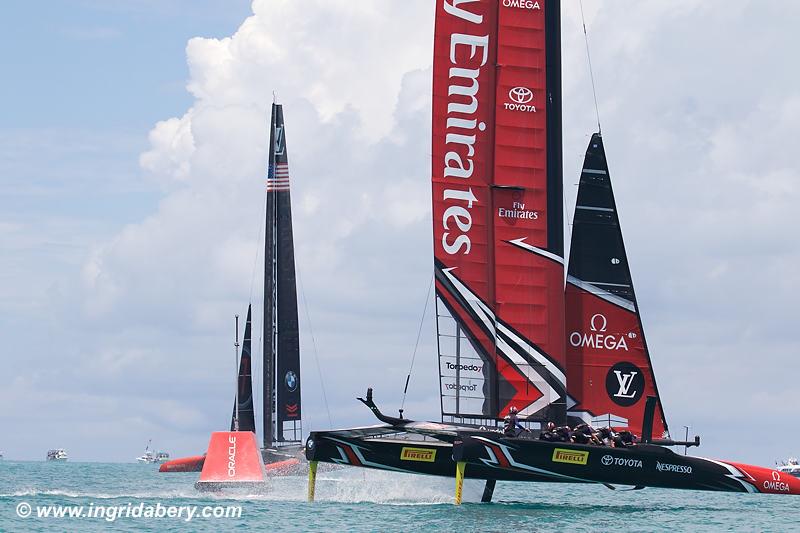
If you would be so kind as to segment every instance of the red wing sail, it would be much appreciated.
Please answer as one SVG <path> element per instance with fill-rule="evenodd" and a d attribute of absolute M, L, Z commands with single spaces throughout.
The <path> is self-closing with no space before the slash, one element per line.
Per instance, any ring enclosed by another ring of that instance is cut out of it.
<path fill-rule="evenodd" d="M 594 134 L 588 147 L 580 180 L 573 226 L 566 291 L 567 373 L 569 395 L 576 402 L 568 411 L 569 418 L 619 427 L 627 427 L 637 434 L 641 434 L 646 396 L 659 396 L 642 326 L 619 222 L 601 136 Z M 658 437 L 668 429 L 660 399 L 652 435 Z"/>
<path fill-rule="evenodd" d="M 512 405 L 531 420 L 563 420 L 566 406 L 563 283 L 563 220 L 561 175 L 559 1 L 511 2 L 496 0 L 438 0 L 434 54 L 432 182 L 433 186 L 434 242 L 442 408 L 443 416 L 476 420 L 503 417 Z"/>

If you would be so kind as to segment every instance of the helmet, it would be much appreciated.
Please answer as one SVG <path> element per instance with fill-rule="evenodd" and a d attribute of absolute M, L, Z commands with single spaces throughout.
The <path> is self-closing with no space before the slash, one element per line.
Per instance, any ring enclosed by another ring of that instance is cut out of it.
<path fill-rule="evenodd" d="M 518 413 L 518 409 L 515 406 L 511 406 L 509 410 L 509 413 L 514 414 Z"/>
<path fill-rule="evenodd" d="M 552 430 L 556 427 L 554 423 L 552 421 L 547 423 L 547 428 L 548 430 Z"/>

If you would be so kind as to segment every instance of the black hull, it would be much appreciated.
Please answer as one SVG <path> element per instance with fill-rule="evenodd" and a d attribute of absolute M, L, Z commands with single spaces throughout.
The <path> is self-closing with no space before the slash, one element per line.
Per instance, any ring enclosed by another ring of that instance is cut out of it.
<path fill-rule="evenodd" d="M 800 482 L 794 477 L 763 468 L 676 454 L 668 448 L 659 445 L 641 444 L 626 448 L 617 448 L 550 442 L 528 439 L 506 438 L 495 432 L 460 432 L 454 443 L 345 435 L 341 432 L 313 432 L 307 441 L 306 454 L 307 460 L 391 471 L 450 477 L 456 476 L 456 462 L 465 462 L 465 478 L 507 481 L 582 483 L 599 483 L 610 487 L 625 486 L 734 492 L 800 494 Z"/>
<path fill-rule="evenodd" d="M 642 444 L 625 448 L 615 448 L 520 439 L 511 439 L 476 435 L 467 437 L 454 450 L 455 460 L 467 462 L 467 471 L 476 464 L 489 465 L 494 472 L 513 472 L 516 478 L 525 481 L 538 481 L 543 475 L 552 481 L 573 482 L 591 482 L 612 485 L 735 492 L 754 492 L 753 486 L 733 476 L 730 467 L 722 463 L 694 457 L 679 455 L 662 446 Z"/>
<path fill-rule="evenodd" d="M 446 477 L 455 477 L 456 464 L 453 459 L 454 445 L 445 442 L 429 441 L 420 441 L 386 438 L 330 437 L 318 432 L 312 432 L 306 447 L 306 458 L 310 461 L 315 461 L 390 471 Z M 514 481 L 559 481 L 543 475 L 531 480 L 529 475 L 509 471 L 505 472 L 498 472 L 493 468 L 480 464 L 470 464 L 465 473 L 466 477 L 472 479 L 490 479 Z M 415 450 L 423 451 L 414 453 Z"/>

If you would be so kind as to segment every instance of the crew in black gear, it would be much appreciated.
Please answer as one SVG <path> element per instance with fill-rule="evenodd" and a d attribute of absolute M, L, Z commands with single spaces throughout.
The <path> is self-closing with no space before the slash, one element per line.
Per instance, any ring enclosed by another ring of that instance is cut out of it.
<path fill-rule="evenodd" d="M 553 431 L 555 438 L 556 442 L 570 442 L 571 428 L 567 425 L 558 427 Z"/>
<path fill-rule="evenodd" d="M 597 430 L 597 436 L 601 443 L 605 446 L 613 447 L 614 443 L 615 432 L 609 427 L 604 427 Z"/>
<path fill-rule="evenodd" d="M 591 429 L 585 422 L 576 426 L 573 430 L 570 435 L 572 442 L 579 444 L 589 444 L 591 441 Z"/>
<path fill-rule="evenodd" d="M 614 447 L 624 447 L 634 445 L 639 438 L 631 432 L 627 430 L 619 431 L 614 439 Z"/>
<path fill-rule="evenodd" d="M 554 442 L 558 441 L 558 437 L 555 432 L 556 427 L 553 422 L 548 422 L 544 429 L 540 432 L 539 439 L 546 441 Z"/>

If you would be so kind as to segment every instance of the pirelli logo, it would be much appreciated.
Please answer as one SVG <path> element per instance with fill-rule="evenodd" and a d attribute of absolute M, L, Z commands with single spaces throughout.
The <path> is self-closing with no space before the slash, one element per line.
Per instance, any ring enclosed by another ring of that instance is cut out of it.
<path fill-rule="evenodd" d="M 552 461 L 554 462 L 565 463 L 582 465 L 586 465 L 588 460 L 589 452 L 587 451 L 570 450 L 566 449 L 557 448 L 553 450 Z"/>
<path fill-rule="evenodd" d="M 433 462 L 435 461 L 436 451 L 435 449 L 420 448 L 412 447 L 403 447 L 401 452 L 400 459 L 404 461 Z"/>

